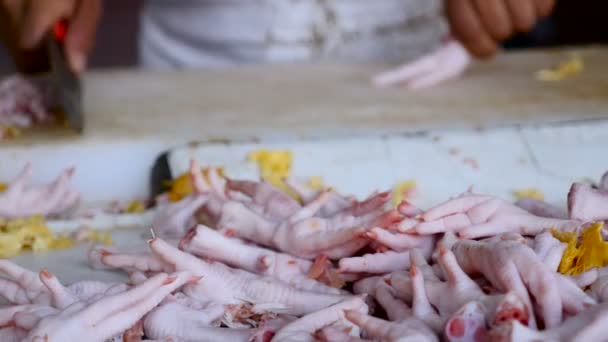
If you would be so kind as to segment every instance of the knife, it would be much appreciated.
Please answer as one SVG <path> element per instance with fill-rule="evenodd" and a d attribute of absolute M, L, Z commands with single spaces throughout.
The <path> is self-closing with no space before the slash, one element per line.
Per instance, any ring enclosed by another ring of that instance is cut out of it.
<path fill-rule="evenodd" d="M 67 20 L 62 20 L 55 25 L 52 33 L 47 40 L 47 49 L 50 65 L 50 85 L 53 91 L 55 97 L 56 105 L 52 110 L 64 115 L 68 122 L 69 126 L 77 132 L 82 134 L 84 127 L 84 123 L 82 107 L 82 102 L 81 83 L 79 77 L 73 72 L 68 63 L 64 51 L 64 46 L 65 34 L 67 30 Z"/>

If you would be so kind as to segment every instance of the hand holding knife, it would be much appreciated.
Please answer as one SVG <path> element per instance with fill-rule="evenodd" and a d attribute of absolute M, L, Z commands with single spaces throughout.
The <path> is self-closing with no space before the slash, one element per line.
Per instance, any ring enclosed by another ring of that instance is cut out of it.
<path fill-rule="evenodd" d="M 64 113 L 71 127 L 79 133 L 82 133 L 84 127 L 82 108 L 81 84 L 79 78 L 71 69 L 65 54 L 64 43 L 67 30 L 67 20 L 61 20 L 54 25 L 53 32 L 47 40 L 48 55 L 50 63 L 50 75 L 51 85 L 57 98 L 58 109 Z"/>
<path fill-rule="evenodd" d="M 81 88 L 78 76 L 86 67 L 87 57 L 92 49 L 98 24 L 102 11 L 102 0 L 54 0 L 50 1 L 30 0 L 16 0 L 9 2 L 0 1 L 0 40 L 8 50 L 18 71 L 36 83 L 40 82 L 46 88 L 54 88 L 55 100 L 59 109 L 69 121 L 70 125 L 78 132 L 82 132 L 81 99 Z"/>

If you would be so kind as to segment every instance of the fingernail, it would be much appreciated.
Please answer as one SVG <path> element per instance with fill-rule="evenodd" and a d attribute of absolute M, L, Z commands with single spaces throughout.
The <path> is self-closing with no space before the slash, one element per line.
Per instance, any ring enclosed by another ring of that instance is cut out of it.
<path fill-rule="evenodd" d="M 87 60 L 86 59 L 85 55 L 79 52 L 73 52 L 70 59 L 71 65 L 71 66 L 75 72 L 79 73 L 83 71 L 86 67 Z"/>
<path fill-rule="evenodd" d="M 414 263 L 412 266 L 411 264 L 410 271 L 410 276 L 414 277 L 415 276 L 417 275 L 418 271 L 418 269 L 416 265 Z"/>
<path fill-rule="evenodd" d="M 106 256 L 113 254 L 109 251 L 105 249 L 99 249 L 98 251 L 100 255 L 105 256 Z"/>
<path fill-rule="evenodd" d="M 42 269 L 44 270 L 41 270 L 40 274 L 44 277 L 48 279 L 52 278 L 52 274 L 46 269 Z"/>
<path fill-rule="evenodd" d="M 192 276 L 189 281 L 189 283 L 198 283 L 202 278 L 203 280 L 203 276 Z"/>
<path fill-rule="evenodd" d="M 172 277 L 168 277 L 163 283 L 163 285 L 167 285 L 173 283 L 177 278 L 177 276 L 170 276 Z"/>

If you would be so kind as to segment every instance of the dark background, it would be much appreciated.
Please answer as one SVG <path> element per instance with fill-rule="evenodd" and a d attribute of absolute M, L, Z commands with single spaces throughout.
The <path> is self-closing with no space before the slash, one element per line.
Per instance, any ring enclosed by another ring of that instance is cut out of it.
<path fill-rule="evenodd" d="M 94 68 L 105 67 L 132 66 L 136 64 L 137 60 L 137 36 L 139 25 L 139 9 L 144 0 L 104 0 L 104 12 L 97 36 L 96 45 L 91 58 L 89 65 Z M 14 69 L 11 60 L 0 43 L 0 74 L 6 74 Z"/>
<path fill-rule="evenodd" d="M 558 0 L 556 8 L 552 17 L 540 23 L 532 33 L 525 35 L 520 35 L 505 43 L 505 48 L 522 48 L 538 46 L 552 46 L 581 44 L 608 43 L 608 0 Z M 104 0 L 104 13 L 99 30 L 95 48 L 89 65 L 93 68 L 134 66 L 137 62 L 137 38 L 139 23 L 139 10 L 144 0 Z M 13 70 L 13 65 L 4 48 L 0 47 L 0 74 L 6 74 Z"/>

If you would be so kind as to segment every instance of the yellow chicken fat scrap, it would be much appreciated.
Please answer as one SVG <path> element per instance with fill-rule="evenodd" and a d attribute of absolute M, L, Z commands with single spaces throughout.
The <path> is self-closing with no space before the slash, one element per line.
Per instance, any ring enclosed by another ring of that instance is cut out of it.
<path fill-rule="evenodd" d="M 141 213 L 145 211 L 145 206 L 142 201 L 138 200 L 134 200 L 130 202 L 125 209 L 125 212 L 128 213 Z"/>
<path fill-rule="evenodd" d="M 602 223 L 594 223 L 583 231 L 580 238 L 576 232 L 560 232 L 552 229 L 553 236 L 562 242 L 567 243 L 567 246 L 562 257 L 558 270 L 560 273 L 568 275 L 577 275 L 595 267 L 603 267 L 608 265 L 608 242 L 604 241 L 601 235 Z"/>
<path fill-rule="evenodd" d="M 108 245 L 108 246 L 113 244 L 113 241 L 110 233 L 106 231 L 103 232 L 92 230 L 89 233 L 88 240 L 92 242 L 100 243 L 104 245 Z"/>
<path fill-rule="evenodd" d="M 392 198 L 392 206 L 396 207 L 405 199 L 411 197 L 412 193 L 417 187 L 417 182 L 414 180 L 406 180 L 408 181 L 401 182 L 396 185 L 393 191 Z"/>
<path fill-rule="evenodd" d="M 47 227 L 45 219 L 41 216 L 31 216 L 33 217 L 9 220 L 0 217 L 0 258 L 8 258 L 16 255 L 25 250 L 30 250 L 36 252 L 42 252 L 55 249 L 67 248 L 73 246 L 73 242 L 71 238 L 61 235 L 57 236 Z"/>
<path fill-rule="evenodd" d="M 190 176 L 189 172 L 185 172 L 178 177 L 174 180 L 168 183 L 168 192 L 167 192 L 169 200 L 173 202 L 177 202 L 183 198 L 189 196 L 193 191 L 193 187 Z M 209 168 L 201 168 L 201 173 L 203 174 L 205 181 L 209 182 L 208 171 L 209 173 Z M 223 177 L 224 175 L 224 168 L 218 168 L 218 174 Z"/>
<path fill-rule="evenodd" d="M 584 62 L 582 58 L 578 55 L 574 55 L 568 60 L 561 63 L 556 67 L 551 69 L 547 69 L 539 70 L 536 74 L 537 80 L 542 81 L 550 81 L 548 82 L 560 81 L 566 78 L 577 74 L 583 71 L 584 67 Z"/>
<path fill-rule="evenodd" d="M 297 195 L 285 184 L 284 180 L 290 176 L 293 159 L 293 154 L 289 151 L 258 150 L 251 152 L 248 156 L 248 160 L 257 163 L 261 178 L 287 193 L 294 198 L 299 199 Z"/>
<path fill-rule="evenodd" d="M 0 137 L 6 139 L 13 139 L 18 137 L 21 136 L 21 130 L 18 128 L 14 126 L 1 126 L 0 124 Z"/>
<path fill-rule="evenodd" d="M 323 178 L 320 176 L 312 176 L 314 177 L 310 177 L 308 181 L 305 185 L 308 188 L 312 190 L 322 191 L 323 190 L 327 188 L 324 184 Z"/>
<path fill-rule="evenodd" d="M 533 188 L 524 188 L 526 189 L 522 189 L 514 191 L 513 194 L 518 200 L 520 199 L 529 198 L 542 201 L 543 199 L 544 201 L 544 195 L 540 190 Z"/>

